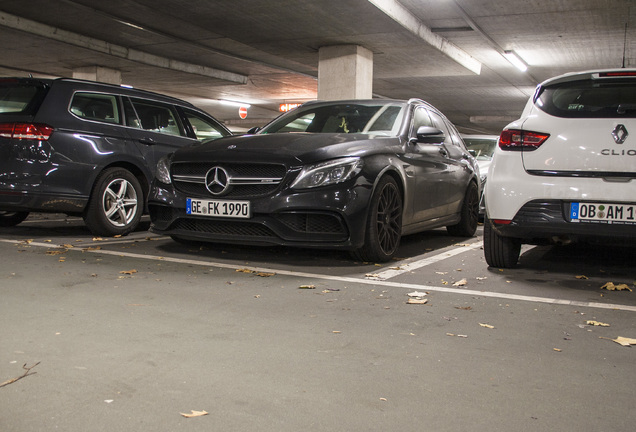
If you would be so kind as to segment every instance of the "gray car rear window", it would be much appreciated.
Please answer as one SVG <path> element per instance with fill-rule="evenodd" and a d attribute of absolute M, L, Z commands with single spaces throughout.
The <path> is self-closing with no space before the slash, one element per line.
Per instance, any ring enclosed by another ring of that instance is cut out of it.
<path fill-rule="evenodd" d="M 39 87 L 28 85 L 18 85 L 16 86 L 0 86 L 0 113 L 24 113 L 38 92 Z"/>
<path fill-rule="evenodd" d="M 605 80 L 601 82 L 589 80 L 563 83 L 551 86 L 547 86 L 541 90 L 535 103 L 539 108 L 547 113 L 558 117 L 571 118 L 593 118 L 636 117 L 636 80 L 632 79 L 624 80 Z"/>

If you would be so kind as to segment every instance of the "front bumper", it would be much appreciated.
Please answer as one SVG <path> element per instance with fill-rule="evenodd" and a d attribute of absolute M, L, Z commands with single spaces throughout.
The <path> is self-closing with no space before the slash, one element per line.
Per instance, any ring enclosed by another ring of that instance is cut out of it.
<path fill-rule="evenodd" d="M 166 185 L 156 182 L 151 191 L 148 204 L 151 221 L 151 232 L 192 240 L 224 243 L 297 246 L 302 247 L 355 249 L 363 245 L 370 197 L 372 186 L 360 181 L 354 184 L 349 183 L 312 190 L 296 191 L 284 189 L 273 195 L 250 200 L 252 209 L 252 217 L 248 219 L 240 219 L 187 215 L 186 210 L 186 199 L 193 196 L 187 196 L 170 185 Z"/>

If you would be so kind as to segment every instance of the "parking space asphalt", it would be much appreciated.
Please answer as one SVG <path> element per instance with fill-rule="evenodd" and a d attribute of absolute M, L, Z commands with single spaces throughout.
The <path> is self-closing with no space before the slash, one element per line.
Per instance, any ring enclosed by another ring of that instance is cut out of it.
<path fill-rule="evenodd" d="M 593 246 L 524 247 L 519 268 L 502 270 L 486 267 L 480 237 L 452 238 L 441 229 L 404 238 L 397 260 L 384 264 L 354 262 L 346 252 L 204 244 L 184 245 L 142 229 L 124 238 L 94 238 L 79 219 L 58 215 L 35 215 L 17 227 L 0 229 L 0 309 L 2 349 L 0 359 L 0 431 L 110 431 L 114 430 L 163 431 L 264 431 L 331 430 L 354 431 L 392 430 L 409 431 L 575 430 L 628 431 L 636 418 L 632 409 L 635 347 L 619 345 L 623 338 L 636 339 L 636 249 Z"/>

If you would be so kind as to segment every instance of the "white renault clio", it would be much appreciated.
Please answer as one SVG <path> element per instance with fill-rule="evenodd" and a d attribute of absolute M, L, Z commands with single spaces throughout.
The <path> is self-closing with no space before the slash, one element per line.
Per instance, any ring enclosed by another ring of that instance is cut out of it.
<path fill-rule="evenodd" d="M 636 239 L 636 69 L 615 69 L 572 73 L 550 79 L 540 84 L 526 106 L 520 119 L 508 125 L 501 133 L 486 185 L 486 218 L 484 228 L 484 251 L 488 266 L 510 268 L 518 263 L 521 244 L 559 244 L 580 241 L 598 241 L 633 244 Z"/>

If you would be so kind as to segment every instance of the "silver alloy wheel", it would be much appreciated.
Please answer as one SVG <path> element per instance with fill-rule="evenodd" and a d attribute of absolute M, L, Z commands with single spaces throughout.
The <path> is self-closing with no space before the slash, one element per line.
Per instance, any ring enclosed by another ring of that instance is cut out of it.
<path fill-rule="evenodd" d="M 130 223 L 134 218 L 137 213 L 138 200 L 136 191 L 132 184 L 125 179 L 117 178 L 110 182 L 104 191 L 103 198 L 103 204 L 104 214 L 111 224 L 118 227 L 123 227 Z"/>

